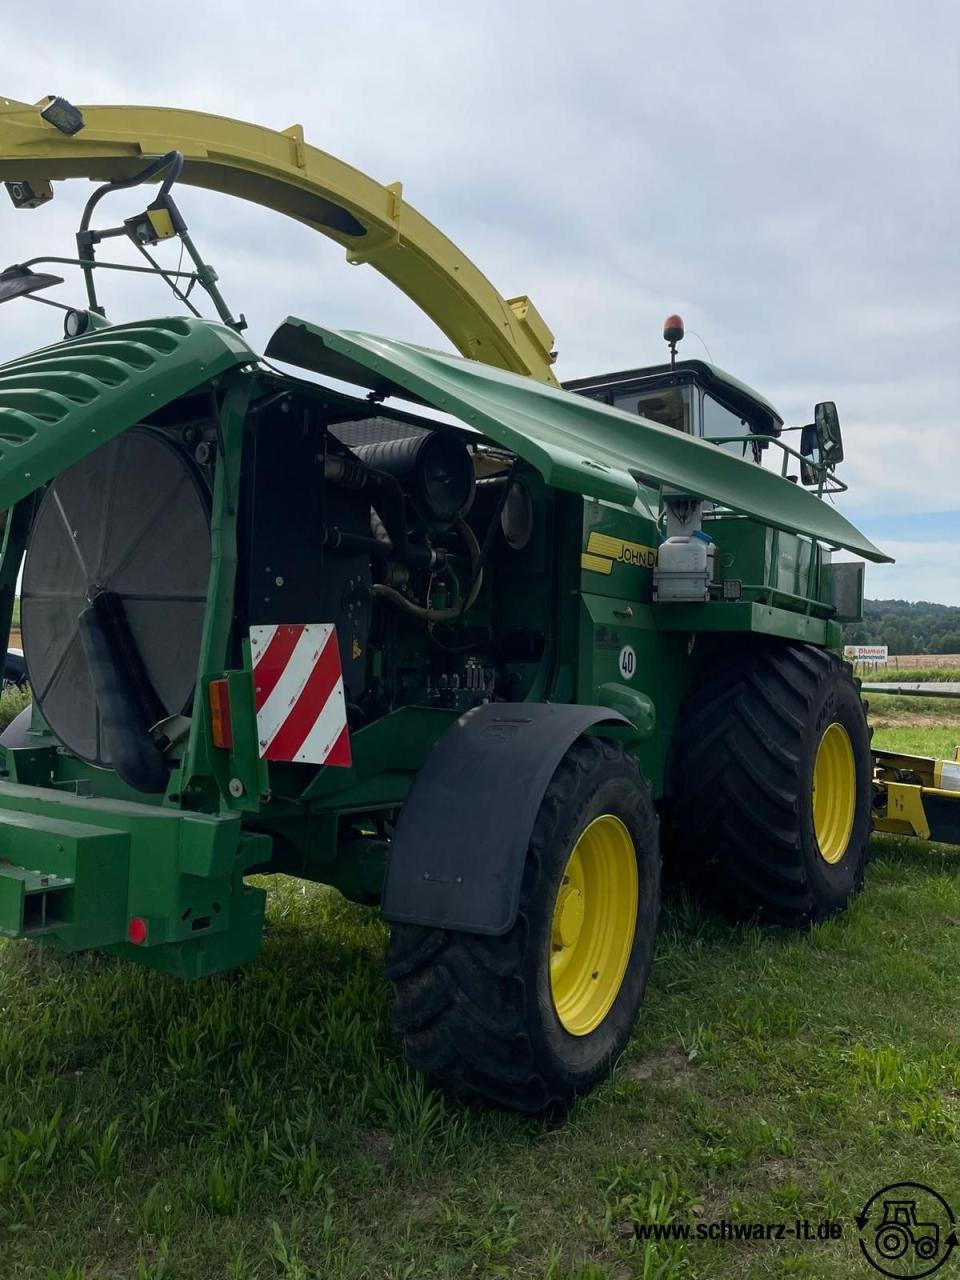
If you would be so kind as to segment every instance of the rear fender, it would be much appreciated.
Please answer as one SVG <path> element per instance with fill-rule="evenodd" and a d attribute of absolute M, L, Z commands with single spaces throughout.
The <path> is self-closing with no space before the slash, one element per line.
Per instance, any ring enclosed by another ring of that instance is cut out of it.
<path fill-rule="evenodd" d="M 624 716 L 605 707 L 539 703 L 489 704 L 467 712 L 441 736 L 415 780 L 400 815 L 392 845 L 381 913 L 388 921 L 491 935 L 506 934 L 516 919 L 526 853 L 541 801 L 559 762 L 576 739 L 594 725 L 629 725 Z"/>

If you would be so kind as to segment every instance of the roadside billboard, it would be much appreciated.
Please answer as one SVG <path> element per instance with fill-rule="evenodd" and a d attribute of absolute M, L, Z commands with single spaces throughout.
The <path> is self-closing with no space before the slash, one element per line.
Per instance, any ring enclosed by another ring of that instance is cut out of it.
<path fill-rule="evenodd" d="M 843 657 L 850 661 L 881 664 L 888 662 L 888 645 L 846 645 L 843 650 Z"/>

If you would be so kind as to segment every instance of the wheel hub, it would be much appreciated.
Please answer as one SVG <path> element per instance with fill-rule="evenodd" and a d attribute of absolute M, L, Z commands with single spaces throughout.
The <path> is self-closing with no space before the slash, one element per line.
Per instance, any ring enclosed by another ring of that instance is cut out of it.
<path fill-rule="evenodd" d="M 557 899 L 553 922 L 553 947 L 558 950 L 575 946 L 581 933 L 584 919 L 584 904 L 582 890 L 571 885 L 569 881 L 561 886 Z"/>
<path fill-rule="evenodd" d="M 845 728 L 839 722 L 833 722 L 825 730 L 820 740 L 814 765 L 812 787 L 812 802 L 814 831 L 821 857 L 829 864 L 835 864 L 841 860 L 847 850 L 854 822 L 857 793 L 856 765 L 852 744 Z"/>
<path fill-rule="evenodd" d="M 550 981 L 554 1007 L 565 1030 L 576 1037 L 589 1034 L 603 1021 L 617 998 L 632 952 L 639 902 L 636 853 L 630 832 L 618 817 L 606 813 L 589 823 L 577 840 L 566 865 L 554 904 L 551 932 Z"/>

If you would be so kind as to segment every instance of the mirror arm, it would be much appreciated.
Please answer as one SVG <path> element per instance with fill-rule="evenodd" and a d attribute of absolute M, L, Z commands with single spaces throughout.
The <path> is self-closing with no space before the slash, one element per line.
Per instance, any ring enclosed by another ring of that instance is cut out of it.
<path fill-rule="evenodd" d="M 32 301 L 44 305 L 50 306 L 68 313 L 76 309 L 63 303 L 50 299 L 40 297 L 35 294 L 24 295 L 25 300 Z"/>
<path fill-rule="evenodd" d="M 156 274 L 156 269 L 127 264 L 123 264 L 104 261 L 97 261 L 94 265 L 97 270 L 115 270 L 147 274 Z M 30 267 L 42 263 L 50 263 L 68 265 L 83 266 L 82 259 L 56 256 L 39 256 L 22 262 L 21 266 Z M 172 270 L 164 269 L 165 274 L 190 280 L 197 280 L 197 275 L 195 271 Z"/>

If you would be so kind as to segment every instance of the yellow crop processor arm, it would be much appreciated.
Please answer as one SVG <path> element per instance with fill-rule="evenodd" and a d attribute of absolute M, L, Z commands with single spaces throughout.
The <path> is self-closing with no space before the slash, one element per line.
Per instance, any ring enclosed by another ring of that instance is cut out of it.
<path fill-rule="evenodd" d="M 25 186 L 34 205 L 50 198 L 54 180 L 74 178 L 113 181 L 133 177 L 151 158 L 178 151 L 184 158 L 178 181 L 250 200 L 300 221 L 342 245 L 351 264 L 368 263 L 409 296 L 438 326 L 463 356 L 557 385 L 551 369 L 553 336 L 527 297 L 503 298 L 487 278 L 452 242 L 402 198 L 401 183 L 383 185 L 305 141 L 302 126 L 294 125 L 282 132 L 205 113 L 163 108 L 124 106 L 74 106 L 54 97 L 31 105 L 0 97 L 0 179 Z"/>

